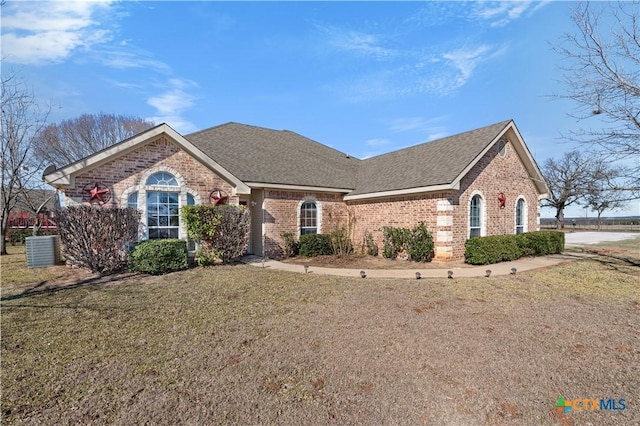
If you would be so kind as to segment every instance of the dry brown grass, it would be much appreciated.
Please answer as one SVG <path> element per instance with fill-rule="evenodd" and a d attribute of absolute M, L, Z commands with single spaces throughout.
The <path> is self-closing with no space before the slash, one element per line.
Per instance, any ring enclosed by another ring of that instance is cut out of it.
<path fill-rule="evenodd" d="M 295 274 L 247 266 L 228 266 L 193 270 L 157 277 L 126 275 L 73 282 L 53 280 L 34 288 L 30 283 L 3 285 L 2 316 L 2 424 L 336 424 L 632 424 L 640 422 L 638 366 L 640 362 L 640 258 L 625 252 L 621 259 L 607 255 L 513 276 L 471 279 L 381 280 Z M 626 398 L 627 410 L 619 412 L 573 412 L 564 416 L 553 407 L 560 394 L 566 398 Z"/>

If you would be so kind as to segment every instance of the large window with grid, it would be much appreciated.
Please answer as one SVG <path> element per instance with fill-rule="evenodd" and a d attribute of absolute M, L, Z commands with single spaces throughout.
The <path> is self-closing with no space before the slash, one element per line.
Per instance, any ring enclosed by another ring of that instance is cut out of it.
<path fill-rule="evenodd" d="M 318 216 L 317 206 L 315 202 L 304 202 L 300 208 L 300 235 L 311 234 L 316 234 L 318 230 L 317 218 Z"/>
<path fill-rule="evenodd" d="M 170 238 L 178 238 L 179 232 L 179 204 L 180 190 L 179 185 L 176 179 L 171 173 L 165 172 L 158 172 L 150 176 L 147 180 L 146 185 L 155 191 L 147 191 L 147 224 L 149 239 Z"/>
<path fill-rule="evenodd" d="M 179 193 L 175 192 L 147 192 L 147 223 L 149 235 L 149 239 L 168 238 L 178 238 L 179 230 Z"/>
<path fill-rule="evenodd" d="M 476 194 L 472 198 L 470 202 L 469 225 L 469 238 L 480 237 L 482 234 L 482 199 L 480 195 Z"/>

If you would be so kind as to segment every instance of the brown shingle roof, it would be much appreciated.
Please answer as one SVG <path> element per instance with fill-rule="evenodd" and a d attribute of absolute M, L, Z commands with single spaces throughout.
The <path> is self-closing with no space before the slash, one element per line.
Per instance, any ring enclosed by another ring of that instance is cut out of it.
<path fill-rule="evenodd" d="M 252 182 L 350 189 L 355 188 L 357 165 L 362 161 L 352 157 L 293 132 L 285 130 L 281 131 L 231 122 L 184 136 L 185 138 L 238 178 L 244 182 Z"/>
<path fill-rule="evenodd" d="M 360 165 L 355 190 L 348 195 L 354 195 L 423 187 L 452 183 L 464 170 L 505 128 L 512 121 L 509 120 L 478 129 L 400 150 L 363 160 Z"/>
<path fill-rule="evenodd" d="M 512 121 L 508 120 L 478 129 L 363 160 L 348 158 L 345 154 L 293 132 L 285 130 L 281 131 L 231 122 L 184 136 L 188 140 L 243 182 L 353 189 L 348 195 L 354 195 L 432 186 L 452 183 L 463 171 L 505 128 Z"/>

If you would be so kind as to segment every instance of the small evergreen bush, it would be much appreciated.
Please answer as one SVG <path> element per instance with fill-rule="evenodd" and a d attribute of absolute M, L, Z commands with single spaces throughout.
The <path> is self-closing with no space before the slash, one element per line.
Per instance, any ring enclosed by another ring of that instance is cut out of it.
<path fill-rule="evenodd" d="M 404 250 L 405 242 L 408 236 L 408 229 L 404 228 L 386 227 L 382 227 L 383 235 L 383 257 L 390 259 L 396 259 L 399 254 Z"/>
<path fill-rule="evenodd" d="M 537 256 L 561 253 L 564 249 L 564 233 L 556 231 L 536 231 L 534 232 L 529 232 L 517 235 L 517 241 L 523 253 L 523 256 Z"/>
<path fill-rule="evenodd" d="M 219 262 L 222 262 L 222 257 L 221 252 L 215 249 L 211 248 L 200 247 L 196 250 L 195 257 L 195 261 L 197 265 L 202 267 L 214 265 Z"/>
<path fill-rule="evenodd" d="M 306 234 L 299 237 L 299 252 L 301 256 L 312 257 L 322 255 L 328 255 L 332 254 L 331 242 L 329 236 L 324 234 Z"/>
<path fill-rule="evenodd" d="M 186 241 L 177 239 L 156 239 L 144 241 L 136 245 L 129 257 L 129 270 L 137 272 L 142 272 L 157 275 L 176 271 L 188 269 L 188 258 Z"/>
<path fill-rule="evenodd" d="M 210 205 L 197 205 L 195 206 L 183 206 L 182 215 L 189 237 L 200 243 L 202 248 L 196 255 L 196 263 L 211 264 L 213 258 L 219 257 L 224 262 L 229 262 L 243 255 L 248 245 L 250 226 L 250 211 L 241 206 L 229 205 L 214 206 Z M 202 254 L 202 259 L 198 258 Z"/>
<path fill-rule="evenodd" d="M 407 228 L 383 227 L 383 257 L 395 260 L 400 253 L 406 252 L 409 260 L 421 262 L 427 262 L 432 259 L 434 251 L 434 243 L 432 235 L 423 222 L 411 229 Z"/>
<path fill-rule="evenodd" d="M 470 238 L 465 245 L 465 262 L 476 265 L 489 264 L 514 260 L 524 256 L 538 256 L 561 253 L 564 249 L 564 233 L 556 231 L 537 231 L 514 235 L 502 235 Z"/>
<path fill-rule="evenodd" d="M 408 232 L 408 238 L 405 245 L 407 254 L 408 254 L 410 260 L 418 262 L 428 262 L 433 258 L 434 250 L 434 241 L 431 232 L 427 229 L 425 224 L 422 222 Z"/>

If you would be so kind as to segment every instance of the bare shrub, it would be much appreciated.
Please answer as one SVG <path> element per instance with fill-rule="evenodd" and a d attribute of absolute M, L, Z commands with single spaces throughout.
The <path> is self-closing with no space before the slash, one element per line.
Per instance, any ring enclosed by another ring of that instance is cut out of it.
<path fill-rule="evenodd" d="M 68 264 L 89 269 L 94 273 L 109 274 L 122 270 L 127 266 L 128 256 L 128 244 L 136 242 L 139 223 L 139 212 L 132 208 L 103 208 L 91 206 L 73 206 L 56 210 L 55 214 L 65 257 Z"/>

